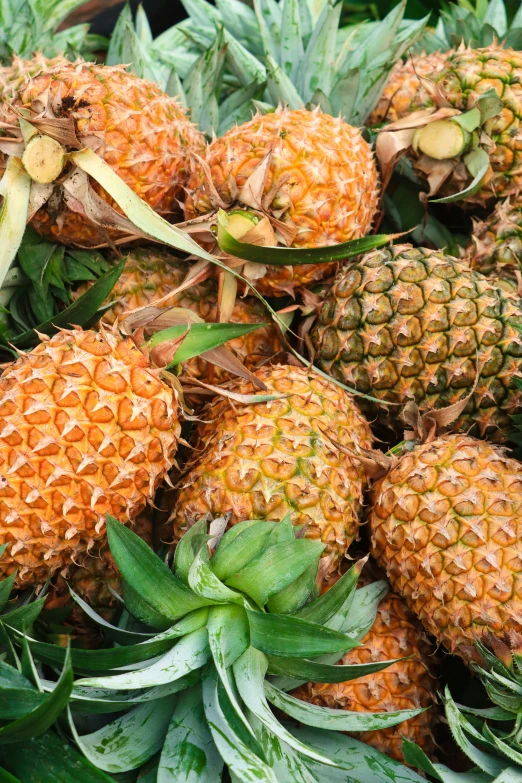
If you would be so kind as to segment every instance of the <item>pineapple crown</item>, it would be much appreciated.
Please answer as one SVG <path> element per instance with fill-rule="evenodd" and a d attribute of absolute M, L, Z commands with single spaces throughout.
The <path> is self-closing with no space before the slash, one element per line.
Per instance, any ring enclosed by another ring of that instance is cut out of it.
<path fill-rule="evenodd" d="M 255 0 L 253 9 L 238 0 L 221 0 L 214 6 L 206 0 L 184 3 L 189 18 L 163 33 L 153 41 L 144 12 L 139 10 L 134 26 L 129 8 L 124 9 L 112 37 L 107 63 L 132 62 L 137 74 L 157 79 L 170 94 L 179 96 L 190 110 L 193 119 L 206 134 L 221 135 L 236 123 L 241 124 L 250 119 L 253 111 L 271 112 L 280 102 L 294 109 L 320 105 L 325 112 L 341 116 L 351 124 L 362 125 L 379 98 L 391 68 L 421 35 L 427 19 L 404 21 L 405 1 L 401 2 L 381 21 L 351 28 L 339 27 L 343 3 L 335 0 L 281 0 L 274 2 Z"/>
<path fill-rule="evenodd" d="M 201 781 L 220 781 L 226 765 L 233 780 L 259 780 L 267 783 L 313 781 L 327 770 L 334 782 L 349 779 L 366 783 L 375 763 L 393 777 L 399 771 L 415 783 L 423 780 L 389 758 L 336 731 L 363 731 L 387 728 L 416 715 L 420 710 L 365 714 L 319 707 L 292 697 L 287 691 L 311 679 L 321 682 L 342 682 L 381 670 L 395 661 L 335 666 L 345 652 L 355 646 L 374 621 L 377 606 L 387 588 L 379 582 L 354 590 L 364 561 L 357 562 L 328 592 L 317 598 L 316 580 L 324 544 L 307 538 L 286 519 L 279 523 L 255 520 L 239 523 L 223 534 L 227 519 L 196 523 L 178 542 L 171 569 L 133 532 L 110 517 L 107 524 L 111 552 L 122 574 L 124 613 L 117 627 L 102 619 L 76 595 L 72 596 L 118 646 L 97 650 L 64 649 L 25 634 L 8 614 L 0 624 L 10 660 L 0 664 L 0 692 L 10 677 L 11 689 L 32 692 L 17 710 L 24 716 L 0 728 L 0 742 L 20 742 L 39 732 L 48 731 L 67 703 L 70 735 L 87 760 L 97 769 L 109 773 L 154 769 L 159 779 L 168 772 L 176 780 L 186 780 L 197 761 Z M 79 733 L 77 713 L 122 712 L 92 733 Z M 60 665 L 64 667 L 58 683 L 43 679 L 41 664 Z M 43 598 L 24 608 L 37 607 L 23 625 L 36 622 Z M 279 721 L 269 704 L 302 725 Z M 9 769 L 15 771 L 19 753 L 11 751 Z M 12 641 L 23 646 L 22 662 L 18 660 Z M 72 669 L 84 676 L 73 684 Z M 32 718 L 31 728 L 19 724 Z"/>
<path fill-rule="evenodd" d="M 479 0 L 474 4 L 468 0 L 459 0 L 459 2 L 446 4 L 442 9 L 435 29 L 427 31 L 417 44 L 417 48 L 423 49 L 428 53 L 435 51 L 446 51 L 451 48 L 456 48 L 463 43 L 474 48 L 490 46 L 496 40 L 502 40 L 505 46 L 519 50 L 522 43 L 522 10 L 519 8 L 510 24 L 504 0 Z"/>

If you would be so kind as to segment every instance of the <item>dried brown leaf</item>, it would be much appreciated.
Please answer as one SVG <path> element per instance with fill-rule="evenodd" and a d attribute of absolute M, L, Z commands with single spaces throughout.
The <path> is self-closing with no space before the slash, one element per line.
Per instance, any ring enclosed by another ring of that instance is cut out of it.
<path fill-rule="evenodd" d="M 273 153 L 270 149 L 265 156 L 257 165 L 252 172 L 239 192 L 238 199 L 240 202 L 257 210 L 261 210 L 264 189 Z"/>

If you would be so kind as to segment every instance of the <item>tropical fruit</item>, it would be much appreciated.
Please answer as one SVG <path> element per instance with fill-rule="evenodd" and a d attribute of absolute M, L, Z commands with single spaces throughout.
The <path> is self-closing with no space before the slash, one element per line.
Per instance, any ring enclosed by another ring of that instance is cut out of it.
<path fill-rule="evenodd" d="M 339 663 L 345 665 L 369 664 L 385 660 L 404 658 L 385 669 L 350 681 L 332 684 L 308 682 L 291 694 L 315 705 L 364 713 L 386 712 L 403 709 L 430 708 L 435 701 L 436 680 L 433 674 L 433 647 L 424 636 L 420 624 L 408 610 L 403 600 L 393 593 L 388 593 L 379 604 L 375 621 L 371 628 L 361 641 L 359 646 L 345 654 Z M 434 709 L 428 709 L 408 721 L 386 729 L 362 732 L 353 736 L 395 759 L 403 762 L 402 743 L 404 738 L 416 743 L 431 757 L 435 749 L 433 730 L 437 717 Z"/>
<path fill-rule="evenodd" d="M 102 322 L 112 325 L 122 313 L 152 304 L 161 299 L 159 306 L 164 308 L 177 307 L 191 310 L 208 323 L 217 319 L 218 288 L 215 279 L 207 279 L 167 298 L 168 293 L 178 288 L 190 269 L 189 265 L 162 248 L 144 248 L 134 248 L 129 251 L 125 268 L 110 294 L 110 300 L 116 302 L 102 317 Z M 249 367 L 279 352 L 282 347 L 274 325 L 268 325 L 248 334 L 233 339 L 226 344 Z M 230 321 L 234 323 L 270 323 L 270 315 L 257 298 L 245 297 L 236 300 Z M 194 378 L 202 378 L 208 374 L 210 365 L 198 356 L 184 364 L 184 373 Z M 220 381 L 230 376 L 222 369 L 212 364 L 213 379 Z M 72 297 L 77 298 L 87 290 L 90 283 L 77 288 Z"/>
<path fill-rule="evenodd" d="M 105 518 L 109 513 L 124 523 L 134 519 L 154 497 L 154 491 L 172 464 L 180 430 L 174 393 L 131 339 L 114 332 L 84 331 L 78 328 L 58 332 L 8 366 L 0 380 L 0 543 L 8 545 L 0 560 L 0 572 L 6 575 L 18 570 L 17 584 L 44 583 L 48 575 L 74 562 L 104 537 Z"/>
<path fill-rule="evenodd" d="M 429 54 L 412 55 L 404 61 L 400 61 L 394 66 L 378 103 L 370 115 L 366 123 L 370 128 L 383 122 L 394 122 L 410 113 L 413 102 L 417 97 L 422 87 L 419 77 L 425 78 L 443 69 L 447 55 L 452 52 L 442 52 L 436 51 Z"/>
<path fill-rule="evenodd" d="M 267 394 L 278 395 L 279 399 L 241 404 L 228 399 L 217 399 L 205 409 L 194 440 L 194 456 L 179 484 L 181 488 L 173 514 L 174 534 L 177 539 L 198 520 L 228 515 L 232 525 L 243 519 L 282 519 L 289 513 L 294 525 L 305 525 L 307 537 L 319 539 L 326 544 L 329 558 L 326 571 L 334 570 L 357 535 L 359 523 L 358 516 L 366 476 L 353 457 L 352 450 L 369 447 L 372 441 L 370 428 L 350 396 L 336 385 L 307 369 L 283 365 L 256 369 L 255 374 L 267 387 Z M 239 394 L 253 394 L 254 388 L 250 382 L 240 380 L 227 385 L 229 390 Z"/>
<path fill-rule="evenodd" d="M 378 174 L 370 146 L 363 138 L 360 131 L 341 120 L 317 111 L 279 109 L 274 112 L 256 116 L 250 121 L 231 129 L 207 147 L 206 165 L 197 166 L 188 181 L 185 211 L 187 220 L 214 211 L 218 208 L 251 207 L 270 217 L 278 239 L 289 246 L 306 248 L 329 245 L 363 237 L 370 231 L 377 211 L 379 192 Z M 261 267 L 261 272 L 253 273 L 252 264 L 246 270 L 247 275 L 252 274 L 257 290 L 267 295 L 281 295 L 292 292 L 299 286 L 308 286 L 324 277 L 332 265 L 324 263 L 294 266 Z"/>
<path fill-rule="evenodd" d="M 513 204 L 508 200 L 499 202 L 490 216 L 483 221 L 475 223 L 466 251 L 466 259 L 474 269 L 494 281 L 496 285 L 508 291 L 519 292 L 521 279 L 522 243 L 522 207 L 515 198 Z"/>
<path fill-rule="evenodd" d="M 400 413 L 394 404 L 415 401 L 422 412 L 451 405 L 471 395 L 465 409 L 451 427 L 500 440 L 505 439 L 511 416 L 521 408 L 522 396 L 513 379 L 519 377 L 522 354 L 522 341 L 516 325 L 521 322 L 519 304 L 466 264 L 439 251 L 397 245 L 367 254 L 359 262 L 340 271 L 322 306 L 312 336 L 318 365 L 332 376 L 380 401 L 371 405 L 385 424 L 394 425 Z"/>
<path fill-rule="evenodd" d="M 123 66 L 107 66 L 81 62 L 60 64 L 24 81 L 20 86 L 14 104 L 15 109 L 31 109 L 38 114 L 51 108 L 55 118 L 72 118 L 79 143 L 93 147 L 98 155 L 151 207 L 165 217 L 170 217 L 177 209 L 177 203 L 190 172 L 192 153 L 204 154 L 204 138 L 186 116 L 185 111 L 176 100 L 170 98 L 155 85 L 128 73 Z M 86 246 L 99 245 L 107 240 L 106 221 L 102 207 L 92 196 L 86 204 L 85 188 L 74 182 L 63 184 L 53 182 L 53 193 L 33 217 L 32 224 L 40 233 L 64 244 Z M 93 181 L 92 188 L 104 201 L 114 205 L 105 190 Z M 4 104 L 3 119 L 13 120 L 13 111 Z M 98 215 L 98 228 L 86 215 Z M 118 231 L 112 231 L 110 237 L 119 236 Z"/>
<path fill-rule="evenodd" d="M 393 589 L 402 597 L 432 635 L 449 650 L 465 657 L 465 648 L 486 631 L 499 635 L 508 630 L 521 631 L 522 601 L 521 583 L 522 563 L 522 464 L 506 455 L 501 448 L 463 434 L 449 434 L 417 446 L 402 455 L 386 476 L 375 484 L 370 519 L 373 555 L 386 570 Z"/>
<path fill-rule="evenodd" d="M 481 185 L 462 196 L 466 204 L 485 206 L 494 200 L 516 194 L 522 183 L 520 173 L 519 126 L 522 113 L 522 96 L 518 88 L 522 75 L 522 57 L 521 52 L 496 44 L 479 49 L 461 48 L 448 56 L 443 68 L 429 76 L 433 84 L 431 99 L 426 100 L 424 89 L 419 90 L 411 108 L 417 110 L 440 108 L 443 114 L 434 122 L 425 117 L 426 124 L 412 132 L 408 147 L 414 170 L 430 184 L 430 195 L 437 193 L 442 197 L 453 196 L 466 190 L 476 177 Z M 491 91 L 493 97 L 484 95 Z M 475 109 L 480 111 L 465 115 Z"/>

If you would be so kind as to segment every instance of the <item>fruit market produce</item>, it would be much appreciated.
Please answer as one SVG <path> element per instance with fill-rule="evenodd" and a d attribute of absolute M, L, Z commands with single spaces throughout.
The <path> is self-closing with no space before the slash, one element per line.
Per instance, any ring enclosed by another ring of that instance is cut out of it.
<path fill-rule="evenodd" d="M 195 432 L 194 455 L 180 481 L 181 488 L 173 513 L 174 533 L 177 538 L 199 519 L 226 516 L 232 525 L 249 518 L 282 519 L 289 513 L 294 525 L 305 526 L 305 536 L 323 541 L 326 547 L 324 567 L 324 575 L 332 574 L 358 533 L 362 493 L 366 480 L 364 472 L 351 455 L 351 449 L 371 448 L 372 436 L 369 426 L 350 396 L 337 386 L 305 368 L 281 365 L 254 371 L 270 393 L 281 397 L 267 402 L 259 401 L 238 408 L 233 399 L 216 399 L 202 414 L 203 421 Z M 251 382 L 235 381 L 227 388 L 236 395 L 251 394 L 254 390 Z"/>
<path fill-rule="evenodd" d="M 334 377 L 377 399 L 370 406 L 385 424 L 397 425 L 400 411 L 384 402 L 403 405 L 413 400 L 423 412 L 450 406 L 467 398 L 467 404 L 452 427 L 504 441 L 510 425 L 510 415 L 519 412 L 522 398 L 517 383 L 522 352 L 519 304 L 466 264 L 441 252 L 404 245 L 395 245 L 366 255 L 359 262 L 341 269 L 323 304 L 311 336 L 318 365 Z"/>

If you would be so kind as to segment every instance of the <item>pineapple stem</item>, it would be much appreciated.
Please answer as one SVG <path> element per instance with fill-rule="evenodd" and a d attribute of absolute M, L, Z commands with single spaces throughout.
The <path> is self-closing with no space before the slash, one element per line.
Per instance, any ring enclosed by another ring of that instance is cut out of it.
<path fill-rule="evenodd" d="M 437 160 L 445 160 L 457 157 L 463 153 L 467 148 L 472 135 L 457 123 L 450 120 L 438 120 L 424 126 L 415 132 L 412 143 L 415 150 L 420 151 L 428 156 Z"/>
<path fill-rule="evenodd" d="M 65 165 L 66 159 L 66 152 L 64 148 L 57 140 L 45 135 L 37 135 L 30 139 L 22 156 L 22 164 L 32 180 L 40 184 L 49 184 L 55 181 L 61 173 Z"/>

